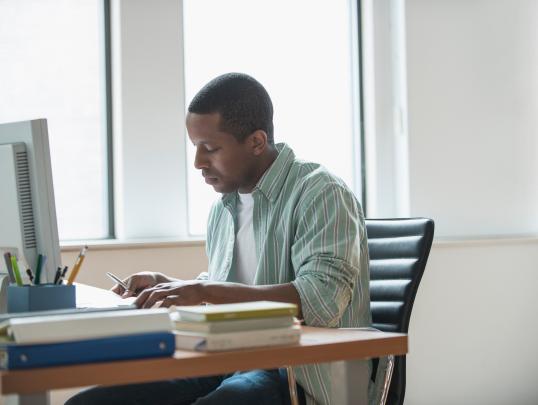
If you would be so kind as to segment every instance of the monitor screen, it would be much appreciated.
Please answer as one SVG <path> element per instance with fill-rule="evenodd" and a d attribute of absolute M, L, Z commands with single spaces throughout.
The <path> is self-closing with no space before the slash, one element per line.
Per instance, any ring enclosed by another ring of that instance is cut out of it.
<path fill-rule="evenodd" d="M 51 166 L 46 119 L 35 120 L 12 123 L 0 124 L 0 252 L 9 252 L 16 255 L 19 262 L 26 268 L 35 269 L 38 253 L 47 257 L 41 273 L 41 283 L 52 282 L 57 268 L 61 265 Z M 7 266 L 0 257 L 0 273 L 7 274 Z"/>

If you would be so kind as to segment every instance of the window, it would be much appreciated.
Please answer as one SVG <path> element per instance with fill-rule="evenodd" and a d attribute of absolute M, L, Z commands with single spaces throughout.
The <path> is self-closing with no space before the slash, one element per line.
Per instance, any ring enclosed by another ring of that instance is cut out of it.
<path fill-rule="evenodd" d="M 24 1 L 8 0 L 0 3 L 0 97 L 0 122 L 11 122 L 37 118 L 47 118 L 60 240 L 106 238 L 109 234 L 107 179 L 107 141 L 104 6 L 102 0 L 88 0 L 75 2 L 68 0 L 44 0 Z"/>
<path fill-rule="evenodd" d="M 356 176 L 360 175 L 356 168 L 354 140 L 358 135 L 354 123 L 355 95 L 353 49 L 353 20 L 350 2 L 346 0 L 293 0 L 184 0 L 185 70 L 186 101 L 187 105 L 199 89 L 211 79 L 221 74 L 234 71 L 250 74 L 264 85 L 272 98 L 274 107 L 275 142 L 285 142 L 293 148 L 297 157 L 321 163 L 344 180 L 359 195 Z M 193 168 L 194 149 L 187 138 L 188 162 L 188 185 L 189 233 L 194 234 L 205 234 L 207 215 L 211 205 L 218 195 L 203 182 L 199 172 Z"/>

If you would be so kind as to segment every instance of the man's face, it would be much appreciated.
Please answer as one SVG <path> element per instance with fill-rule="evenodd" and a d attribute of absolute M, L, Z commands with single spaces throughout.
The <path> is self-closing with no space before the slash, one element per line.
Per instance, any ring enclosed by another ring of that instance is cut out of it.
<path fill-rule="evenodd" d="M 188 113 L 186 123 L 189 137 L 196 149 L 194 165 L 196 169 L 201 170 L 207 184 L 211 185 L 219 193 L 230 193 L 238 190 L 244 193 L 250 192 L 253 186 L 252 181 L 254 158 L 248 142 L 239 142 L 234 136 L 219 129 L 220 119 L 220 113 L 204 114 Z"/>

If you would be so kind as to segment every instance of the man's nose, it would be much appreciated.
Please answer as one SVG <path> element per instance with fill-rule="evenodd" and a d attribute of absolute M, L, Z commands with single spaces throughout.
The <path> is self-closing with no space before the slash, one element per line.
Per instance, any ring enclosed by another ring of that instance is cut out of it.
<path fill-rule="evenodd" d="M 194 167 L 199 170 L 206 168 L 208 168 L 208 163 L 207 159 L 203 156 L 203 154 L 196 150 L 194 162 Z"/>

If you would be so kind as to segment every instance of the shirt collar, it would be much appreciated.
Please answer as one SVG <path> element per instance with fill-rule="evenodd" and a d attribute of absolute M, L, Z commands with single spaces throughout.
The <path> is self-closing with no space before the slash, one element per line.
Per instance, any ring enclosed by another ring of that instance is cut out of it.
<path fill-rule="evenodd" d="M 285 143 L 279 143 L 275 145 L 278 152 L 278 156 L 275 160 L 262 176 L 253 191 L 254 194 L 257 191 L 261 192 L 264 196 L 272 202 L 276 200 L 283 186 L 289 170 L 295 158 L 295 155 L 292 149 Z M 222 202 L 225 206 L 230 207 L 235 205 L 238 197 L 236 192 L 223 194 L 222 198 Z"/>
<path fill-rule="evenodd" d="M 295 155 L 292 149 L 285 143 L 280 143 L 275 145 L 278 152 L 278 156 L 272 164 L 263 175 L 255 188 L 261 192 L 268 199 L 272 202 L 276 200 L 283 186 L 289 170 L 295 158 Z"/>

